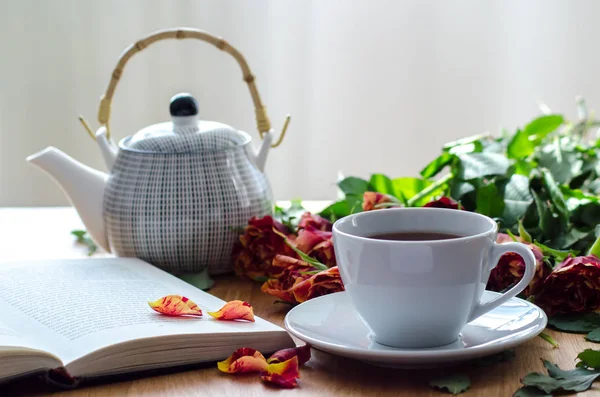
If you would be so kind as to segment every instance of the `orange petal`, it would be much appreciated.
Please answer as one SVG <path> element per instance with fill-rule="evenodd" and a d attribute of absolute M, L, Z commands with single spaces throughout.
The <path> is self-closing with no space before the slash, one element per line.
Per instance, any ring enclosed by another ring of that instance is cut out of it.
<path fill-rule="evenodd" d="M 223 361 L 218 362 L 217 366 L 220 371 L 227 373 L 237 373 L 260 372 L 265 370 L 268 366 L 266 360 L 262 354 L 254 349 L 250 348 L 240 348 L 233 353 L 230 357 Z"/>
<path fill-rule="evenodd" d="M 219 320 L 245 320 L 253 322 L 255 321 L 252 307 L 249 303 L 239 300 L 235 300 L 227 303 L 217 312 L 208 312 L 208 314 L 215 318 Z"/>
<path fill-rule="evenodd" d="M 152 302 L 148 302 L 152 309 L 162 314 L 170 316 L 181 316 L 185 315 L 202 316 L 202 312 L 198 305 L 186 297 L 178 295 L 169 295 Z"/>
<path fill-rule="evenodd" d="M 298 357 L 294 355 L 294 357 L 284 362 L 269 364 L 261 374 L 261 379 L 285 388 L 291 388 L 297 386 L 296 379 L 300 377 L 299 370 Z"/>
<path fill-rule="evenodd" d="M 298 357 L 299 365 L 302 365 L 308 361 L 311 357 L 311 351 L 309 345 L 305 345 L 300 347 L 299 347 L 280 350 L 271 355 L 267 361 L 270 364 L 275 363 L 279 363 L 284 362 L 294 357 Z"/>

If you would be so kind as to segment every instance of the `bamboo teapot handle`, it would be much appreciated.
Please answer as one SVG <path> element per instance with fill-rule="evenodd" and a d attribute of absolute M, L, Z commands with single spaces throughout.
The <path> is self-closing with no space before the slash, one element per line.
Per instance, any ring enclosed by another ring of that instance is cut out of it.
<path fill-rule="evenodd" d="M 132 44 L 122 53 L 112 74 L 109 84 L 105 93 L 101 98 L 98 114 L 98 120 L 102 126 L 106 126 L 107 137 L 110 137 L 110 131 L 109 124 L 111 109 L 111 103 L 117 84 L 122 76 L 125 65 L 133 55 L 141 51 L 150 45 L 156 42 L 167 39 L 184 39 L 189 38 L 201 40 L 214 45 L 215 47 L 228 53 L 238 62 L 242 70 L 244 80 L 247 84 L 254 104 L 257 128 L 261 139 L 272 128 L 265 108 L 262 102 L 255 83 L 255 78 L 242 54 L 225 40 L 198 29 L 180 27 L 172 29 L 159 30 Z M 290 118 L 288 114 L 278 140 L 270 147 L 276 147 L 280 145 L 285 135 Z M 84 126 L 90 131 L 84 121 Z"/>

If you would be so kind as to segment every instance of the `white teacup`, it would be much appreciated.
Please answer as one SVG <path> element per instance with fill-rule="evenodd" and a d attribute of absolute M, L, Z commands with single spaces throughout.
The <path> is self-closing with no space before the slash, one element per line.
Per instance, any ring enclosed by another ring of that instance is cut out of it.
<path fill-rule="evenodd" d="M 364 212 L 342 218 L 333 225 L 333 233 L 335 252 L 342 280 L 354 306 L 371 331 L 376 342 L 393 347 L 418 348 L 442 346 L 455 342 L 465 324 L 492 310 L 524 290 L 534 276 L 536 258 L 526 245 L 518 243 L 496 244 L 497 224 L 491 218 L 468 211 L 432 208 L 402 208 Z M 491 271 L 503 253 L 514 252 L 523 257 L 526 267 L 523 278 L 511 289 L 490 302 L 480 303 Z M 385 240 L 369 238 L 374 235 L 395 232 L 431 232 L 453 234 L 465 237 L 440 240 L 412 241 Z"/>

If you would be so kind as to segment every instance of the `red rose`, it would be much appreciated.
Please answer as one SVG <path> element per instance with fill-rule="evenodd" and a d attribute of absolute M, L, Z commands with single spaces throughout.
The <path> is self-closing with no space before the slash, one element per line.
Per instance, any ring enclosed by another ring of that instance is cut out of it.
<path fill-rule="evenodd" d="M 440 198 L 440 199 L 432 201 L 424 205 L 424 207 L 440 208 L 455 209 L 460 209 L 460 206 L 458 202 L 449 197 L 444 196 Z"/>
<path fill-rule="evenodd" d="M 514 285 L 522 278 L 525 270 L 525 263 L 522 257 L 515 253 L 506 253 L 500 258 L 498 263 L 494 269 L 492 269 L 489 280 L 486 288 L 493 291 L 501 292 Z M 543 262 L 543 254 L 537 246 L 530 244 L 526 244 L 532 251 L 536 260 L 536 268 L 534 277 L 528 286 L 524 291 L 524 295 L 528 297 L 536 294 L 545 278 L 551 273 L 551 268 Z M 515 241 L 511 237 L 505 234 L 499 233 L 497 239 L 497 243 L 502 243 Z"/>
<path fill-rule="evenodd" d="M 299 229 L 304 229 L 310 227 L 323 231 L 331 231 L 333 224 L 327 220 L 318 215 L 314 215 L 309 212 L 305 212 L 301 217 L 298 226 Z"/>
<path fill-rule="evenodd" d="M 384 203 L 396 203 L 397 201 L 388 195 L 376 192 L 367 191 L 363 195 L 363 201 L 362 205 L 363 211 L 369 211 L 378 209 L 380 208 L 375 208 L 376 205 Z M 396 206 L 401 206 L 398 202 Z M 387 208 L 386 206 L 381 208 Z"/>
<path fill-rule="evenodd" d="M 252 278 L 267 276 L 269 275 L 273 257 L 277 254 L 289 255 L 293 256 L 295 255 L 292 249 L 286 245 L 284 238 L 274 232 L 273 228 L 286 235 L 289 239 L 293 239 L 288 228 L 270 216 L 266 216 L 259 219 L 255 217 L 249 220 L 248 225 L 239 239 L 239 243 L 235 247 L 233 255 L 234 267 L 236 274 Z"/>
<path fill-rule="evenodd" d="M 591 312 L 600 309 L 600 259 L 592 254 L 587 256 L 569 257 L 562 262 L 543 282 L 540 294 L 536 298 L 535 303 L 544 309 L 548 315 L 572 313 L 577 312 Z"/>
<path fill-rule="evenodd" d="M 329 267 L 336 266 L 336 261 L 332 238 L 332 232 L 319 230 L 309 225 L 306 228 L 299 231 L 298 236 L 295 241 L 296 247 L 301 251 L 316 259 Z"/>

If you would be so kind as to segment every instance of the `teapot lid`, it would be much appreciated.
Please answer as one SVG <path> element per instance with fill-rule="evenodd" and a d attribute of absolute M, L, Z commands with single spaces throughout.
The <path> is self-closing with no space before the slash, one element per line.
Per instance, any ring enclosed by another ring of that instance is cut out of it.
<path fill-rule="evenodd" d="M 187 153 L 222 150 L 242 145 L 250 141 L 250 137 L 246 133 L 239 131 L 228 125 L 212 121 L 198 120 L 198 102 L 190 94 L 181 93 L 171 97 L 170 106 L 171 121 L 152 125 L 144 128 L 132 136 L 125 138 L 122 142 L 123 149 L 155 153 Z"/>

